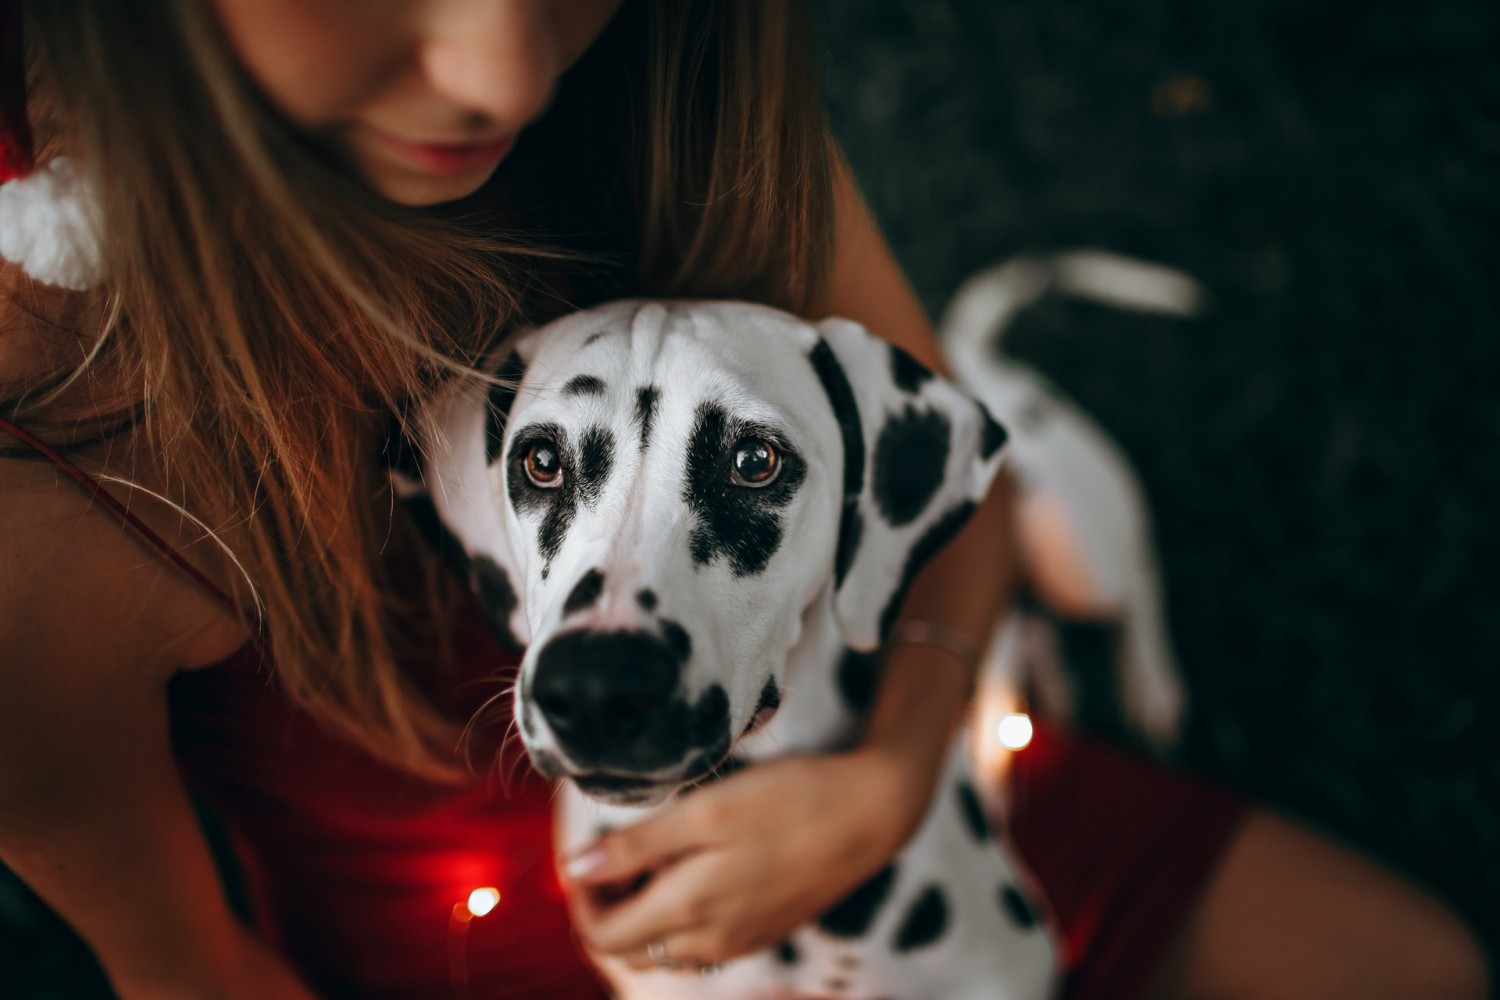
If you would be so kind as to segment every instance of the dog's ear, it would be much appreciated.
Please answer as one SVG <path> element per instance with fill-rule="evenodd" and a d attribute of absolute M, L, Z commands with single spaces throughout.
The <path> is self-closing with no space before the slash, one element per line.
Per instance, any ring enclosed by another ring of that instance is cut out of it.
<path fill-rule="evenodd" d="M 392 485 L 428 543 L 465 579 L 476 596 L 490 628 L 499 642 L 514 653 L 522 651 L 529 639 L 513 545 L 505 516 L 501 478 L 505 424 L 525 371 L 524 342 L 487 371 L 496 380 L 489 384 L 470 379 L 420 410 L 387 448 Z"/>
<path fill-rule="evenodd" d="M 915 575 L 963 526 L 983 498 L 1001 462 L 1007 434 L 978 403 L 901 351 L 852 322 L 834 319 L 819 323 L 820 340 L 809 355 L 838 421 L 844 445 L 844 497 L 835 562 L 835 611 L 845 638 L 852 648 L 874 650 L 892 625 Z"/>

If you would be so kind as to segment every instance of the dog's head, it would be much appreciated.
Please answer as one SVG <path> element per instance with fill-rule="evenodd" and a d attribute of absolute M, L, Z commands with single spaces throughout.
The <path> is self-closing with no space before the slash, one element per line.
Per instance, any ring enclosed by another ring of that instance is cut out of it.
<path fill-rule="evenodd" d="M 741 304 L 626 302 L 567 317 L 525 336 L 494 371 L 506 384 L 454 393 L 426 413 L 424 484 L 438 518 L 462 548 L 462 561 L 498 635 L 525 652 L 515 695 L 522 737 L 537 767 L 609 802 L 654 803 L 720 764 L 737 738 L 775 709 L 787 660 L 808 610 L 832 587 L 832 607 L 847 644 L 862 651 L 876 648 L 916 571 L 967 519 L 996 471 L 1005 434 L 978 405 L 857 325 L 835 319 L 814 326 L 774 310 Z"/>

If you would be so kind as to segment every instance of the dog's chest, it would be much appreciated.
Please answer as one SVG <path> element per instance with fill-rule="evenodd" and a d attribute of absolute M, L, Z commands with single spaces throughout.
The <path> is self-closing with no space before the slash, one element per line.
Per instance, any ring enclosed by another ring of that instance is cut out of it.
<path fill-rule="evenodd" d="M 1056 962 L 1055 944 L 1034 891 L 1002 836 L 992 829 L 973 786 L 962 739 L 956 740 L 923 822 L 903 852 L 817 919 L 802 926 L 772 949 L 728 963 L 710 979 L 687 972 L 635 972 L 616 962 L 603 963 L 622 1000 L 976 1000 L 1041 1000 L 1049 995 Z M 730 771 L 788 754 L 844 749 L 853 743 L 877 682 L 873 657 L 850 658 L 830 617 L 813 614 L 791 654 L 782 709 L 764 729 L 739 742 Z M 579 845 L 605 831 L 638 822 L 655 810 L 601 805 L 568 787 L 561 802 L 560 833 L 567 846 Z"/>

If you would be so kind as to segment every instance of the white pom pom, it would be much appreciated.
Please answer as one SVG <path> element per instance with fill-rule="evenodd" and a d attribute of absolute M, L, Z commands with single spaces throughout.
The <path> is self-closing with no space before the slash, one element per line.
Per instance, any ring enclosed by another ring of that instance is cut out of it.
<path fill-rule="evenodd" d="M 98 284 L 102 276 L 99 212 L 94 193 L 71 160 L 57 157 L 25 177 L 0 186 L 0 257 L 19 265 L 29 276 L 41 282 L 75 290 L 85 290 Z"/>

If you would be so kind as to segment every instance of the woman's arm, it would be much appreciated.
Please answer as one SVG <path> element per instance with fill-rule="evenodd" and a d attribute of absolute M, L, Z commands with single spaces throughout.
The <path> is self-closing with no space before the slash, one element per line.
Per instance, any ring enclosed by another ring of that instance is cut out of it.
<path fill-rule="evenodd" d="M 171 755 L 164 687 L 171 672 L 234 641 L 223 615 L 158 560 L 147 557 L 121 527 L 43 464 L 0 459 L 0 857 L 85 939 L 122 997 L 308 997 L 291 972 L 234 919 L 223 898 L 217 873 Z"/>
<path fill-rule="evenodd" d="M 861 750 L 902 762 L 914 772 L 917 800 L 924 808 L 973 684 L 974 665 L 962 662 L 955 653 L 934 645 L 897 644 L 887 651 L 883 680 Z M 835 173 L 836 238 L 827 314 L 851 318 L 901 348 L 934 371 L 945 370 L 932 326 L 876 223 L 841 155 Z M 988 640 L 998 612 L 1013 593 L 1015 560 L 1010 538 L 1012 484 L 1003 472 L 985 501 L 959 536 L 918 576 L 903 607 L 902 619 L 938 622 L 956 629 L 981 650 Z"/>
<path fill-rule="evenodd" d="M 579 931 L 591 948 L 645 968 L 647 942 L 660 942 L 671 956 L 713 962 L 775 944 L 792 928 L 824 911 L 884 864 L 908 839 L 924 815 L 972 683 L 973 666 L 939 646 L 900 644 L 888 651 L 881 687 L 862 744 L 846 754 L 773 760 L 714 784 L 642 824 L 614 832 L 564 869 L 579 887 L 571 896 Z M 831 291 L 824 312 L 854 319 L 935 369 L 942 368 L 933 330 L 842 163 L 835 185 L 837 224 Z M 957 629 L 981 646 L 1010 587 L 1009 484 L 1002 480 L 962 534 L 917 578 L 902 617 L 935 621 Z M 622 902 L 607 902 L 589 888 L 627 882 L 649 870 L 656 874 L 647 888 Z"/>

